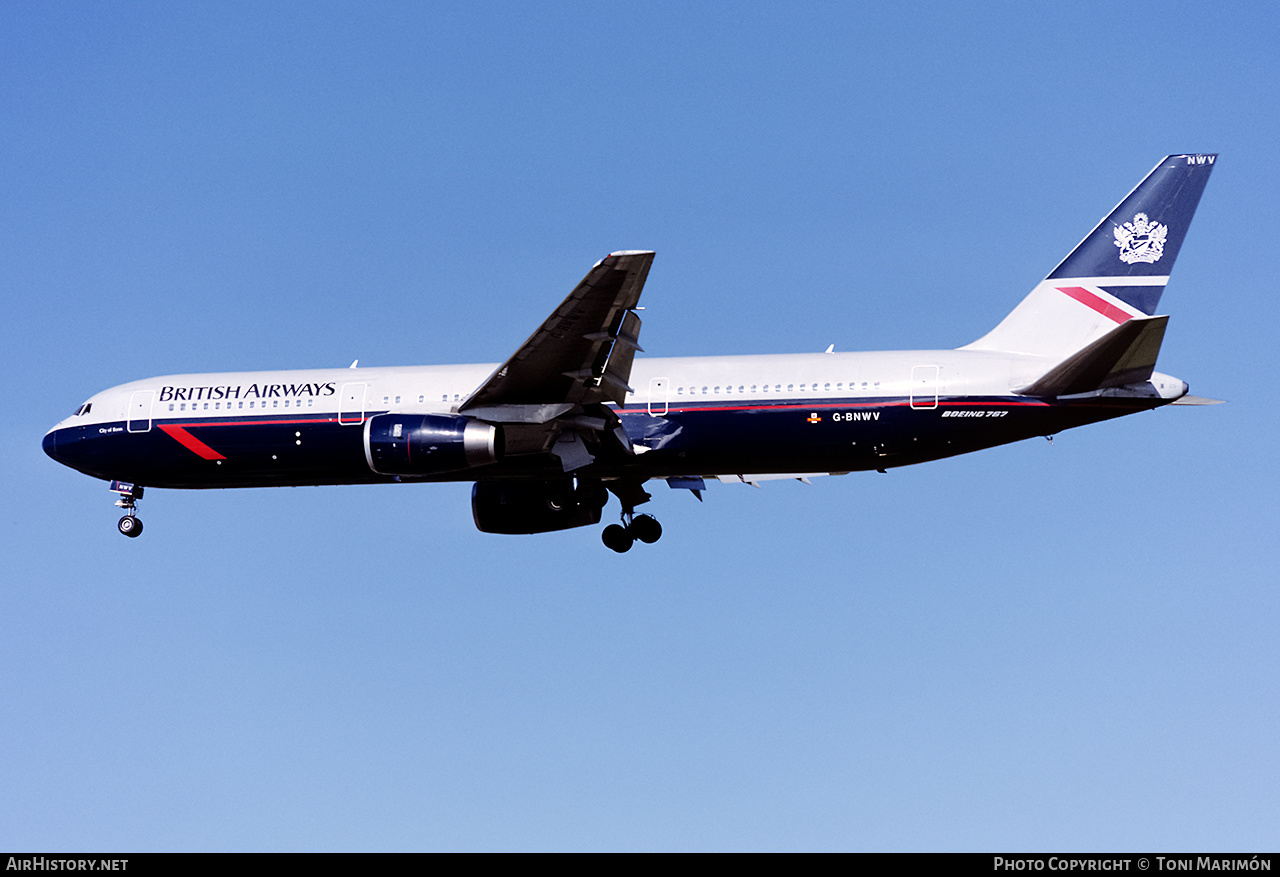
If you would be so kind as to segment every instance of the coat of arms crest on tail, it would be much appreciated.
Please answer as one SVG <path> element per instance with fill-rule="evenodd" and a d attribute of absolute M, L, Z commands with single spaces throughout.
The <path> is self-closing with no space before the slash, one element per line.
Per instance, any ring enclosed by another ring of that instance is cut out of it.
<path fill-rule="evenodd" d="M 1115 244 L 1120 249 L 1119 258 L 1129 264 L 1140 262 L 1153 263 L 1161 259 L 1168 230 L 1166 226 L 1150 221 L 1145 213 L 1137 213 L 1132 221 L 1114 228 Z"/>

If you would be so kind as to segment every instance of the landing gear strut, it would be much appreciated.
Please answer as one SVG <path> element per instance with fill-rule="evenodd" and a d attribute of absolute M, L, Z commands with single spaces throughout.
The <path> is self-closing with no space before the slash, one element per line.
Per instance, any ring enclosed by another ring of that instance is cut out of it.
<path fill-rule="evenodd" d="M 113 481 L 109 489 L 121 496 L 114 504 L 126 512 L 119 520 L 117 526 L 120 533 L 131 538 L 135 538 L 143 532 L 143 522 L 136 515 L 136 501 L 142 498 L 144 491 L 143 487 L 129 483 Z"/>
<path fill-rule="evenodd" d="M 622 524 L 616 524 L 606 527 L 602 534 L 602 542 L 614 552 L 623 553 L 629 550 L 636 540 L 649 544 L 655 543 L 662 536 L 662 527 L 656 519 L 646 514 L 635 516 L 632 509 L 624 509 L 622 516 Z"/>

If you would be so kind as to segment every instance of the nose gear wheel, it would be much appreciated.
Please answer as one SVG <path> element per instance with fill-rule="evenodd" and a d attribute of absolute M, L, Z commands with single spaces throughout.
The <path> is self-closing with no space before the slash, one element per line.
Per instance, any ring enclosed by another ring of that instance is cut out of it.
<path fill-rule="evenodd" d="M 135 538 L 140 535 L 143 530 L 143 522 L 136 515 L 136 502 L 143 497 L 144 488 L 128 483 L 113 481 L 110 486 L 111 491 L 120 495 L 114 504 L 126 512 L 119 520 L 117 526 L 120 533 L 131 538 Z"/>

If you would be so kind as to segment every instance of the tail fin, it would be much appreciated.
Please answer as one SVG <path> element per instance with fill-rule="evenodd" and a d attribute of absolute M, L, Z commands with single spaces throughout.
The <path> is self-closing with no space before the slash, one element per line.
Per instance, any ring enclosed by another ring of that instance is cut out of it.
<path fill-rule="evenodd" d="M 1062 360 L 1086 348 L 1131 319 L 1153 316 L 1216 158 L 1216 154 L 1171 155 L 1162 160 L 1124 200 L 991 332 L 961 349 L 986 350 L 1030 354 Z"/>

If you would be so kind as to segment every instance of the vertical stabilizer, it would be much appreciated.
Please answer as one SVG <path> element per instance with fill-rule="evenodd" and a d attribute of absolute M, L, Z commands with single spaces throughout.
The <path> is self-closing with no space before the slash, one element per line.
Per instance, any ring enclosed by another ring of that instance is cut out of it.
<path fill-rule="evenodd" d="M 1165 157 L 1147 176 L 995 329 L 963 349 L 1003 351 L 1063 359 L 1076 353 L 1132 318 L 1153 316 L 1216 158 L 1216 154 L 1185 154 Z"/>

